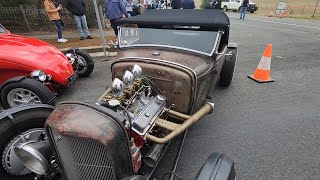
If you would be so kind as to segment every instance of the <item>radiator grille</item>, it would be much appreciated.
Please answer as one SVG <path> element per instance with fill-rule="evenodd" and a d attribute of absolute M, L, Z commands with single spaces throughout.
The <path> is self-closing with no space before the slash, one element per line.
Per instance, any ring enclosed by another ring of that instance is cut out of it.
<path fill-rule="evenodd" d="M 102 144 L 98 142 L 93 140 L 74 137 L 68 136 L 64 136 L 58 135 L 61 138 L 57 138 L 57 132 L 52 134 L 54 134 L 54 139 L 60 139 L 55 142 L 58 149 L 58 153 L 60 157 L 62 165 L 67 176 L 69 180 L 77 179 L 80 180 L 114 180 L 115 178 L 113 166 L 108 156 L 106 147 Z"/>

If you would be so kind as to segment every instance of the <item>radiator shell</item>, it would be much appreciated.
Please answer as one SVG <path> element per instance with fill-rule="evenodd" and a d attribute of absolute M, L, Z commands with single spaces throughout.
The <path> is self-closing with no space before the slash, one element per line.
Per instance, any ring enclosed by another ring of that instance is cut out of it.
<path fill-rule="evenodd" d="M 119 179 L 133 175 L 133 166 L 129 149 L 129 142 L 127 134 L 121 122 L 124 120 L 123 117 L 108 109 L 101 106 L 91 105 L 83 103 L 71 102 L 68 102 L 58 105 L 51 115 L 47 119 L 45 127 L 51 144 L 54 149 L 54 153 L 61 168 L 61 172 L 67 180 L 71 180 L 75 179 L 80 180 L 106 180 Z"/>

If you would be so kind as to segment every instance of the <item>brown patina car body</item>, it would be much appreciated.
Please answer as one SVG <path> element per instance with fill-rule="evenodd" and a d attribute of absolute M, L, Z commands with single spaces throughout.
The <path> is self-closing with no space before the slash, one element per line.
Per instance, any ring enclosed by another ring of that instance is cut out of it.
<path fill-rule="evenodd" d="M 232 80 L 237 56 L 237 48 L 235 43 L 229 43 L 229 18 L 220 10 L 158 10 L 156 11 L 147 11 L 141 15 L 117 21 L 120 25 L 118 38 L 119 46 L 118 56 L 111 66 L 112 76 L 112 83 L 100 97 L 95 105 L 77 102 L 67 102 L 59 104 L 45 122 L 45 129 L 48 140 L 18 145 L 15 151 L 22 160 L 30 156 L 30 150 L 38 152 L 42 149 L 49 149 L 54 152 L 55 162 L 62 175 L 67 179 L 123 179 L 132 180 L 152 178 L 154 170 L 172 139 L 183 134 L 179 149 L 174 164 L 170 172 L 172 180 L 175 173 L 187 129 L 213 111 L 215 105 L 211 101 L 210 94 L 217 82 L 223 86 L 229 86 Z M 212 154 L 197 178 L 203 180 L 209 179 L 218 180 L 231 180 L 235 179 L 234 165 L 233 161 L 220 154 Z M 34 172 L 44 175 L 50 174 L 46 163 L 40 163 L 44 169 L 34 168 Z M 32 170 L 33 165 L 26 163 L 24 164 Z M 51 157 L 44 153 L 43 157 Z M 41 162 L 46 162 L 43 158 Z"/>

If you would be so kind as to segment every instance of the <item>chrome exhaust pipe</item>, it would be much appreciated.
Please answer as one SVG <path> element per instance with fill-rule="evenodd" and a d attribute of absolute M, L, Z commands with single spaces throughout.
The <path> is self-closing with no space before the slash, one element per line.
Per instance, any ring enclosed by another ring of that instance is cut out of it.
<path fill-rule="evenodd" d="M 154 168 L 156 165 L 162 153 L 164 148 L 164 144 L 154 144 L 146 155 L 143 160 L 145 164 L 149 167 Z"/>

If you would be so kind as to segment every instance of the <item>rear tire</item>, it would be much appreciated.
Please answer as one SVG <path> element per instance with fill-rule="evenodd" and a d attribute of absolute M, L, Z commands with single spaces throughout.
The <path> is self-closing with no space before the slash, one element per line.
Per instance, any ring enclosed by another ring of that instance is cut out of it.
<path fill-rule="evenodd" d="M 223 87 L 227 87 L 231 84 L 233 77 L 234 74 L 237 57 L 237 48 L 228 48 L 228 54 L 231 51 L 235 55 L 229 56 L 227 56 L 223 66 L 222 71 L 220 77 L 219 85 Z"/>
<path fill-rule="evenodd" d="M 32 108 L 24 110 L 21 110 L 11 114 L 11 115 L 0 120 L 0 161 L 1 159 L 0 167 L 0 171 L 1 177 L 6 176 L 11 176 L 15 179 L 26 179 L 25 175 L 26 176 L 33 173 L 27 169 L 23 169 L 23 171 L 14 171 L 15 169 L 19 169 L 24 166 L 20 161 L 16 161 L 15 158 L 11 158 L 13 152 L 11 148 L 14 142 L 20 143 L 21 139 L 19 139 L 20 135 L 24 135 L 25 141 L 28 142 L 34 140 L 37 136 L 35 138 L 34 134 L 28 136 L 28 132 L 34 131 L 38 134 L 44 130 L 44 124 L 47 118 L 53 110 L 52 108 L 45 108 L 39 107 L 41 108 Z M 6 114 L 6 111 L 2 112 Z"/>
<path fill-rule="evenodd" d="M 254 11 L 250 11 L 250 13 L 254 13 Z"/>
<path fill-rule="evenodd" d="M 46 86 L 39 82 L 33 79 L 27 78 L 25 78 L 17 82 L 13 82 L 5 85 L 0 92 L 1 102 L 4 108 L 10 108 L 18 106 L 20 102 L 18 101 L 24 101 L 26 101 L 20 104 L 44 104 L 55 105 L 55 97 L 52 93 Z M 25 96 L 24 98 L 25 100 L 21 97 L 19 97 L 19 92 L 25 92 L 30 94 L 24 94 Z M 28 96 L 29 95 L 30 97 L 29 102 L 27 98 Z M 34 98 L 33 100 L 31 99 Z"/>

